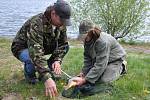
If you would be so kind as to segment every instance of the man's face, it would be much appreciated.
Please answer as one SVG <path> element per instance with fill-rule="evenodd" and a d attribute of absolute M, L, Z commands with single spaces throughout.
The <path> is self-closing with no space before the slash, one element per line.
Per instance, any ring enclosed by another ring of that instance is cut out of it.
<path fill-rule="evenodd" d="M 51 13 L 51 20 L 53 25 L 59 27 L 63 25 L 63 22 L 62 22 L 60 17 L 56 14 L 56 13 L 54 9 Z"/>

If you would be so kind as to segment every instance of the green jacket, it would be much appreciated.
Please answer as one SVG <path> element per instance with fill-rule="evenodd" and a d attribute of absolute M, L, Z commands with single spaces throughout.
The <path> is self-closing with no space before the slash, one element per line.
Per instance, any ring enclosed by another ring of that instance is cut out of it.
<path fill-rule="evenodd" d="M 107 67 L 108 63 L 110 63 L 119 59 L 125 57 L 126 53 L 122 47 L 116 40 L 115 38 L 110 35 L 106 33 L 102 32 L 100 35 L 100 36 L 95 42 L 92 40 L 84 44 L 84 65 L 82 71 L 84 73 L 85 77 L 86 80 L 91 83 L 95 83 L 100 77 L 103 73 L 104 71 Z"/>
<path fill-rule="evenodd" d="M 54 59 L 52 60 L 57 60 L 62 61 L 63 58 L 68 51 L 69 47 L 67 40 L 66 29 L 66 27 L 59 27 L 61 28 L 56 27 L 55 31 L 52 26 L 51 21 L 48 20 L 44 14 L 40 13 L 40 14 L 34 16 L 25 22 L 25 23 L 18 32 L 16 36 L 13 41 L 11 48 L 13 55 L 19 59 L 19 55 L 22 50 L 28 48 L 30 56 L 33 62 L 36 67 L 36 69 L 43 78 L 44 81 L 51 77 L 51 76 L 49 73 L 49 68 L 47 68 L 47 61 L 48 59 L 44 56 L 48 54 L 53 54 L 50 56 Z"/>

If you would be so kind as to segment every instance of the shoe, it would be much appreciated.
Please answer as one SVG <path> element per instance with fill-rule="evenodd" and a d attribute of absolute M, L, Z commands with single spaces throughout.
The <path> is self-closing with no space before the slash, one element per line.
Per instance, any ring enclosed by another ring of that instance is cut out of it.
<path fill-rule="evenodd" d="M 25 79 L 27 83 L 35 85 L 33 84 L 36 84 L 38 81 L 38 79 L 34 77 L 32 78 L 27 78 Z"/>
<path fill-rule="evenodd" d="M 122 70 L 121 75 L 126 74 L 127 74 L 127 61 L 124 60 L 122 64 L 123 69 Z"/>
<path fill-rule="evenodd" d="M 76 98 L 80 98 L 81 94 L 80 90 L 78 86 L 74 86 L 76 87 L 72 87 L 66 90 L 65 88 L 62 92 L 62 96 L 68 98 L 72 98 L 72 99 Z"/>
<path fill-rule="evenodd" d="M 38 80 L 37 78 L 31 78 L 30 81 L 27 81 L 31 84 L 35 84 L 39 81 Z"/>
<path fill-rule="evenodd" d="M 32 77 L 24 73 L 26 82 L 30 84 L 35 84 L 39 81 L 35 75 L 33 76 Z"/>

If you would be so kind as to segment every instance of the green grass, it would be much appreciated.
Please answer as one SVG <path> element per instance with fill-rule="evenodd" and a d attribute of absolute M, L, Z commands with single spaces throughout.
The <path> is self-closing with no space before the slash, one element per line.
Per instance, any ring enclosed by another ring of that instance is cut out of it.
<path fill-rule="evenodd" d="M 150 92 L 149 94 L 150 88 L 150 55 L 142 53 L 137 53 L 129 52 L 127 53 L 128 69 L 128 73 L 127 75 L 122 77 L 118 80 L 113 83 L 114 87 L 114 90 L 110 93 L 104 93 L 96 94 L 96 95 L 85 98 L 85 100 L 94 100 L 92 99 L 99 100 L 150 100 Z M 40 100 L 48 100 L 49 98 L 44 96 L 44 86 L 42 82 L 37 83 L 39 84 L 34 85 L 30 85 L 28 84 L 24 81 L 23 70 L 22 64 L 12 55 L 10 50 L 11 40 L 0 38 L 0 99 L 1 99 L 6 95 L 11 93 L 15 93 L 21 95 L 22 98 L 26 100 L 33 98 Z M 83 65 L 83 48 L 78 47 L 76 48 L 71 48 L 69 52 L 65 57 L 63 62 L 62 69 L 69 74 L 73 76 L 79 73 Z M 59 92 L 61 92 L 63 88 L 62 80 L 58 81 L 57 82 L 57 86 L 59 90 Z M 62 98 L 60 97 L 58 98 L 63 100 L 66 98 Z M 73 44 L 75 43 L 70 43 Z"/>

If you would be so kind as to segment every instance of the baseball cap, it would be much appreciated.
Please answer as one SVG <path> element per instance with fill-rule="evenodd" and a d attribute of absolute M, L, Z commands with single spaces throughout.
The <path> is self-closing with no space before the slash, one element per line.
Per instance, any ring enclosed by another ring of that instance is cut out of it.
<path fill-rule="evenodd" d="M 56 4 L 55 2 L 54 4 L 54 8 L 57 15 L 60 16 L 61 20 L 64 24 L 64 25 L 69 26 L 71 25 L 71 19 L 70 21 L 71 11 L 71 7 L 70 6 L 66 1 L 62 0 L 57 0 Z"/>
<path fill-rule="evenodd" d="M 84 20 L 80 22 L 79 29 L 79 33 L 81 34 L 85 34 L 86 33 L 94 27 L 94 24 L 89 20 Z"/>

